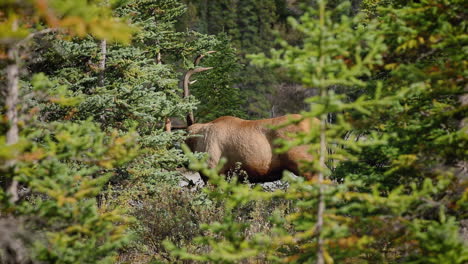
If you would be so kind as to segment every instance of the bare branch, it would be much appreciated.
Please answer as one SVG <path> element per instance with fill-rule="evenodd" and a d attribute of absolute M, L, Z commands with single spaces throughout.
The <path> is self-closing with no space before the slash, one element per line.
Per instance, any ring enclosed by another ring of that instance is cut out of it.
<path fill-rule="evenodd" d="M 60 31 L 62 29 L 56 28 L 49 28 L 47 29 L 41 30 L 30 34 L 16 44 L 17 47 L 23 46 L 29 42 L 32 39 L 37 36 L 46 34 Z"/>

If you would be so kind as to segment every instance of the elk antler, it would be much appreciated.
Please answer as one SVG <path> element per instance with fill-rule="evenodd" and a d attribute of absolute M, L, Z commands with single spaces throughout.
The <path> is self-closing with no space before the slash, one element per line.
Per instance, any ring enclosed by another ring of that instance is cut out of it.
<path fill-rule="evenodd" d="M 189 85 L 194 83 L 197 81 L 190 81 L 191 76 L 196 73 L 203 72 L 214 68 L 212 67 L 197 67 L 201 60 L 207 55 L 213 53 L 217 52 L 215 51 L 209 51 L 204 54 L 201 54 L 196 57 L 194 61 L 194 66 L 195 68 L 190 70 L 185 73 L 183 81 L 183 89 L 184 91 L 183 98 L 187 98 L 190 94 Z M 190 111 L 187 116 L 187 126 L 193 125 L 194 121 L 193 111 Z"/>

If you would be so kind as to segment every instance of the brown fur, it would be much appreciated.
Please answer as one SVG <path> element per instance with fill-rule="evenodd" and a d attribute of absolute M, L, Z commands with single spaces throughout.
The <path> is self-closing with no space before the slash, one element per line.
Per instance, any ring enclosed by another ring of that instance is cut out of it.
<path fill-rule="evenodd" d="M 246 170 L 250 182 L 268 182 L 281 179 L 283 170 L 288 170 L 300 176 L 299 166 L 301 160 L 311 160 L 312 156 L 307 151 L 307 146 L 302 146 L 296 147 L 283 154 L 278 154 L 274 153 L 274 141 L 279 138 L 288 139 L 287 134 L 292 133 L 309 131 L 311 123 L 307 120 L 303 120 L 297 124 L 292 124 L 276 130 L 269 127 L 283 124 L 291 119 L 300 119 L 302 116 L 297 114 L 268 119 L 258 120 L 251 121 L 229 116 L 224 116 L 207 123 L 200 123 L 194 124 L 188 127 L 188 133 L 193 136 L 187 140 L 187 144 L 193 152 L 207 152 L 210 156 L 208 162 L 210 167 L 215 167 L 223 156 L 227 161 L 220 173 L 225 173 L 234 168 L 236 163 L 240 162 L 242 165 L 241 169 Z M 305 173 L 304 176 L 308 178 L 313 175 Z"/>

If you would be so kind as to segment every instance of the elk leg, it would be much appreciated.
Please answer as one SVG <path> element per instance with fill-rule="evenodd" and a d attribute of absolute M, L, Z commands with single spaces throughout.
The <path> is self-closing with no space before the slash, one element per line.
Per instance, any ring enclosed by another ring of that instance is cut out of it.
<path fill-rule="evenodd" d="M 201 180 L 203 181 L 205 187 L 206 185 L 207 187 L 209 177 L 203 173 L 201 172 L 199 172 Z"/>
<path fill-rule="evenodd" d="M 208 167 L 211 169 L 215 168 L 217 165 L 220 159 L 220 151 L 214 152 L 215 151 L 210 152 L 214 154 L 214 155 L 210 156 L 207 162 Z M 207 186 L 209 178 L 207 174 L 202 173 L 202 171 L 199 171 L 200 176 L 205 186 Z M 210 153 L 209 150 L 208 153 Z M 217 153 L 218 155 L 216 155 Z M 214 156 L 215 154 L 216 156 Z"/>
<path fill-rule="evenodd" d="M 301 163 L 306 162 L 311 162 L 313 157 L 307 152 L 307 147 L 305 146 L 299 146 L 301 147 L 296 147 L 288 151 L 283 159 L 286 162 L 285 167 L 290 171 L 295 174 L 299 176 L 303 176 L 306 179 L 310 181 L 311 180 L 316 176 L 316 173 L 309 171 L 304 171 L 301 167 Z"/>

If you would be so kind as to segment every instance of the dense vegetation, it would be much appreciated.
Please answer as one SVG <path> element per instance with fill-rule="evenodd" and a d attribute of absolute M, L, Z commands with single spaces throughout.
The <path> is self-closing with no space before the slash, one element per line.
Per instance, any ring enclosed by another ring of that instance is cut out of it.
<path fill-rule="evenodd" d="M 468 262 L 467 231 L 468 226 L 467 123 L 467 4 L 460 0 L 401 1 L 397 0 L 332 1 L 240 0 L 122 0 L 118 1 L 8 0 L 0 3 L 0 199 L 0 263 L 464 263 Z M 279 153 L 301 144 L 307 145 L 316 158 L 303 164 L 303 170 L 317 173 L 316 179 L 308 181 L 285 172 L 284 181 L 273 184 L 257 185 L 237 182 L 237 170 L 228 179 L 205 164 L 206 155 L 188 152 L 183 143 L 186 136 L 183 130 L 166 131 L 165 124 L 170 119 L 183 119 L 193 109 L 198 121 L 209 121 L 225 114 L 254 119 L 301 111 L 304 118 L 319 118 L 321 124 L 306 133 L 293 135 L 293 140 L 277 142 Z M 187 165 L 209 176 L 211 185 L 180 187 Z M 194 75 L 189 98 L 182 96 L 181 80 L 185 72 L 204 67 L 210 68 Z M 205 55 L 199 63 L 193 63 L 198 55 Z"/>

